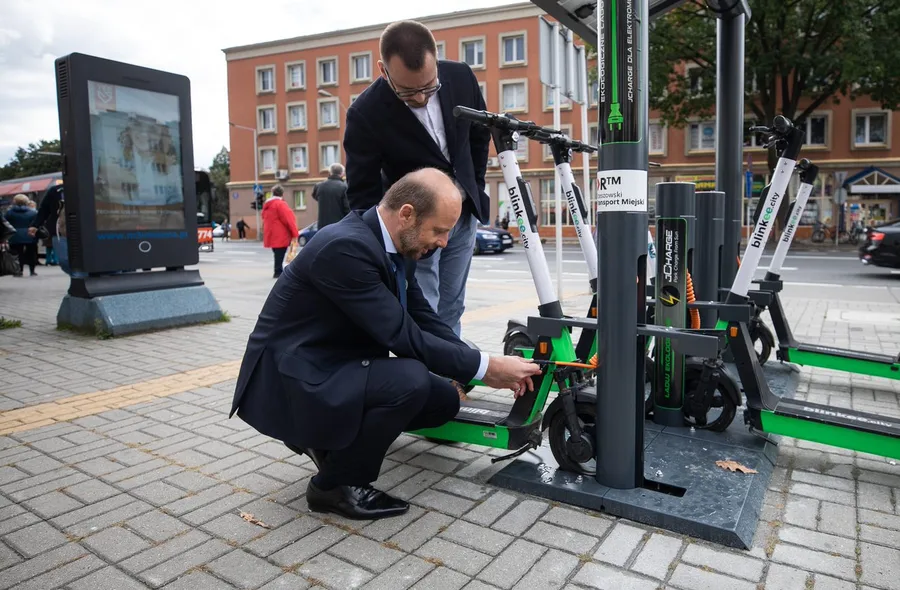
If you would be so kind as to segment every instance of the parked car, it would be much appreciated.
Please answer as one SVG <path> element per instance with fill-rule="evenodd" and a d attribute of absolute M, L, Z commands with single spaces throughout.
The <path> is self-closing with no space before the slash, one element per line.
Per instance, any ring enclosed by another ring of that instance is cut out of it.
<path fill-rule="evenodd" d="M 497 252 L 501 253 L 508 249 L 513 247 L 514 241 L 511 233 L 504 229 L 481 225 L 479 222 L 476 232 L 476 242 L 474 252 L 476 255 L 487 252 Z"/>
<path fill-rule="evenodd" d="M 298 245 L 305 246 L 308 242 L 317 232 L 317 221 L 303 228 L 299 233 Z"/>
<path fill-rule="evenodd" d="M 862 263 L 879 267 L 900 268 L 900 220 L 892 220 L 881 225 L 865 228 L 865 239 L 859 250 L 859 257 Z"/>

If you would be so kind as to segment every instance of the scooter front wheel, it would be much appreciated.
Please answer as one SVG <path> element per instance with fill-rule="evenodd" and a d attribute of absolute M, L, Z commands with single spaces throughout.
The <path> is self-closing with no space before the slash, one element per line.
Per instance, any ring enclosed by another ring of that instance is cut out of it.
<path fill-rule="evenodd" d="M 584 402 L 576 402 L 575 406 L 576 416 L 582 432 L 581 440 L 575 440 L 566 422 L 565 411 L 556 412 L 551 421 L 548 435 L 551 451 L 561 470 L 584 475 L 594 475 L 596 471 L 595 449 L 596 431 L 596 404 Z"/>

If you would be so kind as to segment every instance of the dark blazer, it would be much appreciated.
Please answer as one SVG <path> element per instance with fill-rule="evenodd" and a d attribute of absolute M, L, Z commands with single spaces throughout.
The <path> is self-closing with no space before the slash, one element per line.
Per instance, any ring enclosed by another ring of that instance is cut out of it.
<path fill-rule="evenodd" d="M 371 359 L 387 358 L 391 351 L 397 356 L 418 359 L 432 372 L 466 384 L 477 374 L 481 359 L 480 352 L 467 346 L 435 315 L 415 279 L 415 261 L 407 261 L 407 313 L 401 308 L 396 278 L 386 251 L 375 208 L 360 215 L 356 212 L 321 230 L 285 269 L 266 300 L 246 348 L 235 390 L 231 415 L 235 413 L 262 434 L 303 447 L 329 450 L 348 446 L 357 434 L 363 412 L 368 369 Z"/>
<path fill-rule="evenodd" d="M 347 184 L 337 176 L 329 176 L 328 179 L 316 185 L 312 195 L 318 204 L 318 230 L 331 224 L 339 221 L 350 212 L 347 194 Z"/>
<path fill-rule="evenodd" d="M 345 153 L 349 203 L 353 210 L 365 210 L 377 204 L 387 189 L 404 175 L 419 168 L 430 167 L 441 169 L 455 178 L 465 191 L 466 205 L 463 210 L 471 213 L 486 224 L 490 216 L 490 200 L 484 190 L 490 139 L 489 129 L 454 117 L 452 112 L 455 105 L 484 110 L 486 106 L 475 76 L 468 64 L 449 61 L 438 61 L 438 77 L 442 85 L 436 96 L 440 101 L 450 160 L 445 157 L 432 137 L 409 107 L 397 97 L 386 80 L 382 76 L 369 86 L 347 110 L 347 123 L 343 143 Z"/>

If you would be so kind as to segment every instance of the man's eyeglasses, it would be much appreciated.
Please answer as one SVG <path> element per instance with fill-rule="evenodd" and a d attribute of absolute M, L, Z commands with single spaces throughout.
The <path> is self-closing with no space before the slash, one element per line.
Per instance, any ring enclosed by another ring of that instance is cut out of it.
<path fill-rule="evenodd" d="M 389 72 L 385 66 L 384 70 L 388 80 L 393 90 L 398 97 L 399 98 L 404 99 L 411 98 L 419 94 L 422 94 L 426 96 L 431 96 L 440 90 L 442 84 L 437 79 L 435 85 L 417 89 L 410 89 L 398 90 L 390 75 Z"/>

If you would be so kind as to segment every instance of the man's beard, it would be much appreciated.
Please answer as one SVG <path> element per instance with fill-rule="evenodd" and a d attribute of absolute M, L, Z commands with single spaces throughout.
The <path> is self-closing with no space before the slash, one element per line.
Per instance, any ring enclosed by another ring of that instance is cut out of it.
<path fill-rule="evenodd" d="M 418 236 L 420 224 L 416 224 L 415 226 L 406 230 L 402 230 L 399 234 L 399 253 L 406 258 L 418 259 L 423 248 L 418 243 Z"/>

